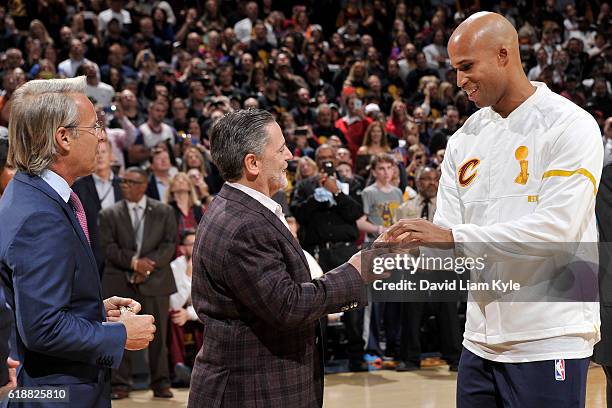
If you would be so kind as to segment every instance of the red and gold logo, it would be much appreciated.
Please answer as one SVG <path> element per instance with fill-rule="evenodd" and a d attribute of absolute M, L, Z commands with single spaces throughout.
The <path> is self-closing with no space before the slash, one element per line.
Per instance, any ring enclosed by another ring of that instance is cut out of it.
<path fill-rule="evenodd" d="M 472 158 L 465 162 L 461 165 L 458 171 L 458 182 L 462 187 L 466 187 L 476 178 L 477 174 L 476 168 L 479 164 L 480 160 L 476 158 Z"/>

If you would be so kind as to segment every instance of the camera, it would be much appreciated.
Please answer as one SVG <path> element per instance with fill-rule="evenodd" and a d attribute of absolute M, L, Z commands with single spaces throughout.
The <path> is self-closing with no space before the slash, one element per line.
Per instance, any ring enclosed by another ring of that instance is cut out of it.
<path fill-rule="evenodd" d="M 288 166 L 287 168 L 287 172 L 291 173 L 295 173 L 297 171 L 298 165 L 298 160 L 288 160 L 287 162 Z"/>
<path fill-rule="evenodd" d="M 294 132 L 294 136 L 308 136 L 309 132 L 308 133 L 308 128 L 304 127 L 298 127 L 300 128 L 296 128 Z"/>
<path fill-rule="evenodd" d="M 328 177 L 334 176 L 335 172 L 334 166 L 332 161 L 326 161 L 322 163 L 323 169 L 323 170 Z"/>

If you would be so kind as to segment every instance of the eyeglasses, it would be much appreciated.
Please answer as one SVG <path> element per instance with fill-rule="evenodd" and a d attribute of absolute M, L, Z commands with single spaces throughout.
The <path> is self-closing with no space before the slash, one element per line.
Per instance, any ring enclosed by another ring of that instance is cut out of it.
<path fill-rule="evenodd" d="M 97 120 L 99 121 L 96 121 L 94 126 L 88 126 L 70 125 L 64 126 L 64 128 L 69 129 L 76 129 L 80 128 L 89 129 L 93 129 L 94 131 L 94 135 L 98 138 L 100 137 L 100 133 L 104 130 L 104 124 L 101 120 Z"/>
<path fill-rule="evenodd" d="M 146 182 L 139 181 L 123 178 L 122 178 L 118 180 L 120 184 L 124 184 L 129 186 L 138 185 L 144 184 Z"/>

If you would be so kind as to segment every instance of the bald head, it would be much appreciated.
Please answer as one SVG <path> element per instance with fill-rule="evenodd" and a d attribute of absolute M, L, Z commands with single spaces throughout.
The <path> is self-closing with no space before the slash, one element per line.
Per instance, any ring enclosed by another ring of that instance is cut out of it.
<path fill-rule="evenodd" d="M 510 22 L 499 14 L 488 12 L 480 12 L 471 16 L 459 25 L 453 33 L 448 44 L 448 51 L 452 66 L 457 69 L 457 85 L 467 93 L 469 98 L 479 107 L 492 106 L 494 110 L 503 115 L 509 114 L 516 106 L 516 101 L 522 101 L 525 94 L 533 91 L 533 87 L 527 79 L 521 63 L 517 32 Z"/>
<path fill-rule="evenodd" d="M 501 15 L 490 12 L 479 12 L 472 15 L 458 26 L 449 39 L 448 47 L 453 49 L 467 47 L 481 50 L 485 49 L 491 52 L 498 53 L 500 49 L 504 49 L 508 51 L 509 56 L 520 65 L 520 58 L 518 38 L 518 33 L 509 21 Z"/>

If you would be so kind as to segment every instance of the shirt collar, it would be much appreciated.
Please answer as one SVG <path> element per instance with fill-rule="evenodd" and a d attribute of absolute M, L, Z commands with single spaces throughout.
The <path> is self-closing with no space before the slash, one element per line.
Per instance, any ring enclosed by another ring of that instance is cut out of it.
<path fill-rule="evenodd" d="M 358 122 L 362 119 L 358 116 L 351 116 L 347 114 L 343 117 L 342 118 L 349 126 L 356 122 Z"/>
<path fill-rule="evenodd" d="M 537 100 L 544 95 L 549 92 L 551 92 L 545 83 L 541 82 L 531 81 L 531 84 L 536 88 L 535 92 L 531 95 L 522 103 L 516 108 L 505 118 L 503 118 L 496 112 L 491 108 L 490 109 L 493 114 L 493 117 L 497 120 L 510 120 L 517 117 L 521 120 L 520 118 L 523 112 L 529 111 L 529 107 L 536 103 Z"/>
<path fill-rule="evenodd" d="M 111 171 L 109 180 L 108 181 L 101 178 L 101 177 L 94 173 L 92 175 L 93 178 L 96 183 L 109 183 L 113 181 L 114 177 L 113 172 Z"/>
<path fill-rule="evenodd" d="M 425 202 L 425 198 L 420 194 L 418 194 L 418 204 L 419 206 L 423 204 Z M 436 201 L 436 197 L 432 197 L 434 198 L 429 199 L 429 204 L 431 204 L 435 205 Z"/>
<path fill-rule="evenodd" d="M 239 183 L 233 183 L 227 182 L 226 184 L 231 187 L 235 188 L 243 192 L 251 197 L 260 203 L 269 210 L 277 216 L 279 216 L 279 212 L 282 217 L 282 207 L 277 202 L 273 200 L 269 197 L 262 193 L 256 190 Z"/>
<path fill-rule="evenodd" d="M 141 208 L 142 209 L 146 208 L 146 204 L 147 196 L 145 195 L 136 203 L 135 203 L 128 201 L 127 202 L 128 207 L 131 212 L 136 206 L 137 206 Z"/>
<path fill-rule="evenodd" d="M 39 176 L 54 190 L 58 193 L 64 202 L 68 203 L 72 191 L 69 185 L 66 180 L 56 173 L 49 169 L 45 169 Z"/>

